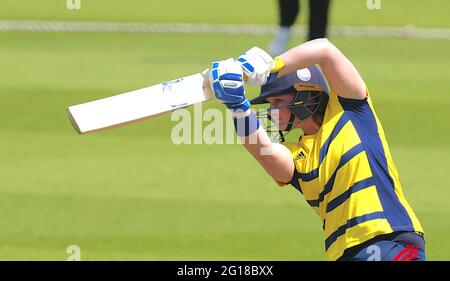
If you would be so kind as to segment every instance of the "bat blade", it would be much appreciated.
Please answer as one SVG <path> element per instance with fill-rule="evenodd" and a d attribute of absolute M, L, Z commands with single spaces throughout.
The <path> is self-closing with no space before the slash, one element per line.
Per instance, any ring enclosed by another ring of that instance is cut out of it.
<path fill-rule="evenodd" d="M 184 107 L 212 99 L 212 94 L 209 88 L 206 77 L 207 70 L 203 72 L 148 87 L 109 97 L 71 106 L 68 109 L 69 118 L 76 131 L 80 134 L 88 133 L 129 124 L 153 117 Z"/>

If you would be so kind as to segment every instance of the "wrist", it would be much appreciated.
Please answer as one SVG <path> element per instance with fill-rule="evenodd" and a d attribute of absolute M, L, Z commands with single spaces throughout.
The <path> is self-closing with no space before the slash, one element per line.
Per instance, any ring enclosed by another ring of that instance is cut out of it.
<path fill-rule="evenodd" d="M 283 60 L 279 57 L 276 57 L 274 60 L 273 64 L 273 68 L 267 79 L 267 82 L 265 83 L 270 83 L 274 81 L 278 76 L 279 71 L 285 66 L 285 64 Z"/>
<path fill-rule="evenodd" d="M 281 70 L 285 65 L 284 61 L 279 57 L 275 57 L 277 58 L 274 58 L 274 66 L 272 71 L 270 72 L 277 72 Z"/>
<path fill-rule="evenodd" d="M 249 109 L 245 112 L 241 112 L 241 114 L 246 114 L 233 119 L 234 127 L 235 125 L 236 132 L 239 137 L 245 137 L 249 136 L 253 134 L 259 129 L 260 125 L 258 119 L 258 118 L 255 112 Z"/>

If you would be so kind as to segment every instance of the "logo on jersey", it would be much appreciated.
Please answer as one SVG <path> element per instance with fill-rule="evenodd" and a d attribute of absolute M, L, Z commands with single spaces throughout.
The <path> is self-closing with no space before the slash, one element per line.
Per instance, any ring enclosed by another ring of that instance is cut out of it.
<path fill-rule="evenodd" d="M 303 151 L 299 151 L 301 152 L 296 156 L 294 160 L 299 160 L 306 159 L 306 155 Z"/>

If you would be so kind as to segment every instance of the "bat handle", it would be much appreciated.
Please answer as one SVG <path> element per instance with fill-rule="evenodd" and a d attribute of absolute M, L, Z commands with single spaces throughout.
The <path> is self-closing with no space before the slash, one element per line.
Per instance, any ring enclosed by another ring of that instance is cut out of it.
<path fill-rule="evenodd" d="M 210 69 L 206 69 L 202 72 L 201 73 L 202 75 L 204 80 L 203 81 L 203 87 L 206 88 L 211 88 L 209 78 L 209 73 Z"/>
<path fill-rule="evenodd" d="M 202 72 L 201 73 L 203 77 L 203 89 L 206 95 L 213 96 L 213 91 L 212 93 L 211 85 L 209 79 L 209 69 L 207 69 Z"/>

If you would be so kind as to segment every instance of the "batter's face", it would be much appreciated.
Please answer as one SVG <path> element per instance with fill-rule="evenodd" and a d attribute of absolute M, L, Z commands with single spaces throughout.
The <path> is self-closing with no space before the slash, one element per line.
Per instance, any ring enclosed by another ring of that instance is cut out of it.
<path fill-rule="evenodd" d="M 282 107 L 281 109 L 273 110 L 269 110 L 269 114 L 271 118 L 275 123 L 279 130 L 285 130 L 288 126 L 291 115 L 291 111 L 286 108 L 282 108 L 291 104 L 291 103 L 294 98 L 294 94 L 288 93 L 283 95 L 271 97 L 268 97 L 267 100 L 270 103 L 271 107 Z M 297 126 L 299 123 L 297 116 L 294 120 L 293 128 Z"/>

